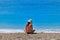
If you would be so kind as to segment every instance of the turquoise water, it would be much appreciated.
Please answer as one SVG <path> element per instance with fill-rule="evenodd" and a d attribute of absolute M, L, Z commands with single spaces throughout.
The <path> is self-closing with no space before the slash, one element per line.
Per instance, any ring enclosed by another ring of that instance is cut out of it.
<path fill-rule="evenodd" d="M 32 24 L 33 24 L 34 29 L 38 30 L 43 29 L 51 29 L 55 30 L 56 29 L 60 29 L 60 1 L 56 0 L 1 0 L 0 3 L 0 29 L 20 29 L 24 30 L 25 26 L 27 23 L 28 19 L 30 19 L 31 18 L 33 22 Z"/>

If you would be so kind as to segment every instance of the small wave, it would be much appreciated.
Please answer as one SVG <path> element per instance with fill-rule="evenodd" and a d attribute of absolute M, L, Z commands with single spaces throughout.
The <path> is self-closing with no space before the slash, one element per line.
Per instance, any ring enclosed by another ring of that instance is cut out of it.
<path fill-rule="evenodd" d="M 17 29 L 0 29 L 0 33 L 23 33 L 23 30 Z"/>
<path fill-rule="evenodd" d="M 37 33 L 60 33 L 60 29 L 39 29 L 41 30 L 36 30 Z"/>
<path fill-rule="evenodd" d="M 24 30 L 22 29 L 0 29 L 0 33 L 24 33 Z M 42 29 L 34 31 L 37 33 L 42 33 L 40 32 L 45 33 L 60 33 L 60 29 Z"/>

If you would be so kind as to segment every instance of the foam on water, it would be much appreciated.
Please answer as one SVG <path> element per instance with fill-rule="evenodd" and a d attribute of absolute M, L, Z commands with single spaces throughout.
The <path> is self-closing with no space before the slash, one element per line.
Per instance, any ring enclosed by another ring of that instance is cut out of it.
<path fill-rule="evenodd" d="M 0 29 L 0 33 L 24 33 L 24 30 L 22 29 Z M 52 29 L 54 30 L 50 29 L 41 29 L 39 30 L 34 31 L 38 33 L 44 32 L 42 33 L 60 33 L 60 29 Z"/>
<path fill-rule="evenodd" d="M 17 29 L 0 29 L 0 33 L 23 33 L 23 30 Z"/>
<path fill-rule="evenodd" d="M 37 33 L 42 33 L 40 32 L 47 33 L 60 33 L 60 29 L 39 29 L 41 30 L 36 30 Z"/>

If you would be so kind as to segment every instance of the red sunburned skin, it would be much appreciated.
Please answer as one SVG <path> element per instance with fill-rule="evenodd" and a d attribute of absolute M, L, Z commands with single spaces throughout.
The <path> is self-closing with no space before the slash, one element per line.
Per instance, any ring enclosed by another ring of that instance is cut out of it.
<path fill-rule="evenodd" d="M 27 32 L 31 33 L 33 30 L 32 24 L 28 24 L 30 25 L 26 25 L 25 31 L 27 34 Z"/>

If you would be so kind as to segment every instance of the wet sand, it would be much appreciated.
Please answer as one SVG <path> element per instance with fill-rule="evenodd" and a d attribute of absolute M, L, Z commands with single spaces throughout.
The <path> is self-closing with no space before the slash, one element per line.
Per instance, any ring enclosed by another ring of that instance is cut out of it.
<path fill-rule="evenodd" d="M 0 40 L 60 40 L 60 33 L 43 33 L 31 34 L 19 33 L 0 33 Z"/>

